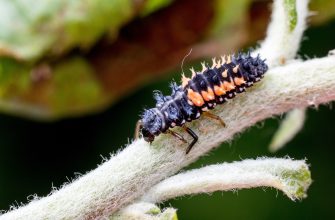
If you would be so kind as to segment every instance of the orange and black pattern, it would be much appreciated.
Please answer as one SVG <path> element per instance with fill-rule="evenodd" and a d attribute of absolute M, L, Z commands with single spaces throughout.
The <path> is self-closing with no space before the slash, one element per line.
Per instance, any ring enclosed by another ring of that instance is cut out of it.
<path fill-rule="evenodd" d="M 189 78 L 182 74 L 182 85 L 177 85 L 174 81 L 171 85 L 172 93 L 170 96 L 165 96 L 159 91 L 155 91 L 154 96 L 156 103 L 156 107 L 144 111 L 141 121 L 141 129 L 143 137 L 146 141 L 151 142 L 161 133 L 165 133 L 168 129 L 177 126 L 182 126 L 186 123 L 199 118 L 202 113 L 214 108 L 215 106 L 235 97 L 237 93 L 241 93 L 258 81 L 263 77 L 268 68 L 264 60 L 261 60 L 259 56 L 253 57 L 249 54 L 240 54 L 233 56 L 224 56 L 219 59 L 213 58 L 211 67 L 203 63 L 201 72 L 197 72 L 192 69 L 192 76 Z"/>

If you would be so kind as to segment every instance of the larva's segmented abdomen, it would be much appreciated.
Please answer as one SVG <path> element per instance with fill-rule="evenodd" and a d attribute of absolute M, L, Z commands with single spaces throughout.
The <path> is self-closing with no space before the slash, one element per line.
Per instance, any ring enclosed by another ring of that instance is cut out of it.
<path fill-rule="evenodd" d="M 171 84 L 172 92 L 171 96 L 163 96 L 162 92 L 156 91 L 154 96 L 156 100 L 156 107 L 145 110 L 142 116 L 142 133 L 145 140 L 152 142 L 156 136 L 175 126 L 182 126 L 187 122 L 194 120 L 200 117 L 201 113 L 213 108 L 218 104 L 222 104 L 227 100 L 233 98 L 238 93 L 244 92 L 246 88 L 251 86 L 262 78 L 268 68 L 264 61 L 257 57 L 251 57 L 250 54 L 240 54 L 237 56 L 229 56 L 218 59 L 213 58 L 211 67 L 203 63 L 203 69 L 199 73 L 192 70 L 192 77 L 188 78 L 182 75 L 182 85 L 178 86 L 175 82 Z"/>
<path fill-rule="evenodd" d="M 205 111 L 214 108 L 216 104 L 222 104 L 228 99 L 234 98 L 237 93 L 244 92 L 246 88 L 251 86 L 262 78 L 267 69 L 267 67 L 263 60 L 260 60 L 259 57 L 254 58 L 249 55 L 243 55 L 239 54 L 237 57 L 233 56 L 223 57 L 219 60 L 213 59 L 211 67 L 207 67 L 203 63 L 203 68 L 201 72 L 196 72 L 192 71 L 192 77 L 190 78 L 182 77 L 182 84 L 189 100 L 192 104 L 200 108 Z"/>

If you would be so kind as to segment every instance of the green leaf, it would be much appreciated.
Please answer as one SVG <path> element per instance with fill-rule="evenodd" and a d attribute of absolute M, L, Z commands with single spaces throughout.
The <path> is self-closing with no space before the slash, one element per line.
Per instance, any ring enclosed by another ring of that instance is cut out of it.
<path fill-rule="evenodd" d="M 312 181 L 311 178 L 311 174 L 308 168 L 304 166 L 301 167 L 301 168 L 297 170 L 287 171 L 282 172 L 281 177 L 282 180 L 285 186 L 284 189 L 285 193 L 292 199 L 302 199 L 306 197 L 306 191 Z"/>
<path fill-rule="evenodd" d="M 289 27 L 290 32 L 292 32 L 295 28 L 296 27 L 298 18 L 296 4 L 296 0 L 285 0 L 284 3 L 285 8 L 288 15 L 288 19 Z"/>
<path fill-rule="evenodd" d="M 29 64 L 23 64 L 10 58 L 0 58 L 0 110 L 14 114 L 29 116 L 31 118 L 49 120 L 56 118 L 67 116 L 78 115 L 98 110 L 106 106 L 108 102 L 112 98 L 112 94 L 105 94 L 101 84 L 95 77 L 95 72 L 83 58 L 75 57 L 53 65 L 43 64 L 36 66 Z"/>

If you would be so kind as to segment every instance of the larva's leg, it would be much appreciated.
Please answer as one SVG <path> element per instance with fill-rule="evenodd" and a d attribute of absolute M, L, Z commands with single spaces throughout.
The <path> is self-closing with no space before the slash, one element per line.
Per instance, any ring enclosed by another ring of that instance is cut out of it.
<path fill-rule="evenodd" d="M 192 136 L 193 140 L 189 145 L 187 149 L 186 150 L 186 154 L 188 154 L 194 145 L 198 140 L 198 136 L 189 128 L 185 126 L 183 127 L 187 133 L 191 136 Z"/>
<path fill-rule="evenodd" d="M 138 120 L 135 127 L 134 139 L 136 140 L 139 139 L 140 132 L 142 125 L 142 121 L 140 120 Z"/>
<path fill-rule="evenodd" d="M 212 113 L 208 112 L 203 112 L 203 115 L 210 118 L 214 119 L 220 122 L 223 127 L 227 126 L 226 125 L 222 118 Z"/>
<path fill-rule="evenodd" d="M 168 133 L 177 138 L 181 141 L 185 143 L 187 143 L 187 141 L 182 137 L 184 136 L 182 136 L 178 133 L 171 130 L 167 130 L 167 134 Z"/>

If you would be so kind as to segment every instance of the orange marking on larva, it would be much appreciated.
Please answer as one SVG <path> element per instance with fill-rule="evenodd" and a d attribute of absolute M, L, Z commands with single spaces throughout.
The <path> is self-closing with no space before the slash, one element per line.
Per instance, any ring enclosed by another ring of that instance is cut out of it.
<path fill-rule="evenodd" d="M 198 92 L 194 92 L 192 89 L 188 89 L 188 93 L 187 96 L 190 101 L 191 99 L 191 101 L 195 106 L 202 107 L 200 106 L 204 105 L 204 101 L 202 97 Z"/>
<path fill-rule="evenodd" d="M 214 91 L 215 95 L 220 96 L 225 94 L 226 93 L 224 89 L 216 85 L 214 87 Z"/>
<path fill-rule="evenodd" d="M 182 73 L 182 87 L 185 88 L 190 80 L 190 78 L 185 77 L 184 73 L 183 75 Z"/>
<path fill-rule="evenodd" d="M 224 83 L 223 81 L 223 84 L 221 86 L 226 92 L 231 90 L 235 89 L 235 86 L 231 83 L 225 81 Z"/>
<path fill-rule="evenodd" d="M 244 84 L 246 81 L 242 78 L 244 77 L 239 78 L 235 77 L 237 78 L 234 78 L 234 81 L 235 85 L 239 86 L 240 85 Z"/>
<path fill-rule="evenodd" d="M 210 88 L 209 87 L 207 91 L 202 91 L 201 94 L 202 96 L 205 101 L 210 101 L 215 99 L 214 93 L 212 89 Z"/>
<path fill-rule="evenodd" d="M 228 71 L 227 69 L 224 71 L 223 71 L 222 75 L 225 79 L 228 75 Z"/>
<path fill-rule="evenodd" d="M 233 72 L 236 73 L 238 72 L 239 65 L 238 65 L 233 68 Z"/>

